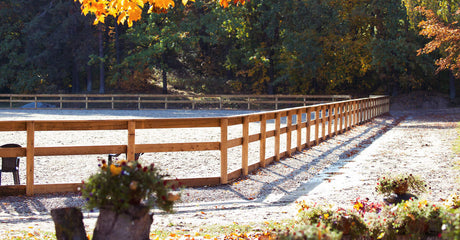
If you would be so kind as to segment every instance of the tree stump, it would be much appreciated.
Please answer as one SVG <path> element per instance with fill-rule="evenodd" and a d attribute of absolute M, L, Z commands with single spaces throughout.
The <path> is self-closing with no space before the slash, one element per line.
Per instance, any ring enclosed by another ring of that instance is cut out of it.
<path fill-rule="evenodd" d="M 149 240 L 150 227 L 153 222 L 153 214 L 149 214 L 149 208 L 142 205 L 133 205 L 126 211 L 121 213 L 117 213 L 109 207 L 101 208 L 96 224 L 93 235 L 93 240 Z"/>
<path fill-rule="evenodd" d="M 83 220 L 83 216 L 81 210 L 77 208 L 73 207 L 64 208 L 52 209 L 51 214 L 53 220 L 55 224 L 56 236 L 57 240 L 87 240 L 86 232 L 84 227 Z"/>

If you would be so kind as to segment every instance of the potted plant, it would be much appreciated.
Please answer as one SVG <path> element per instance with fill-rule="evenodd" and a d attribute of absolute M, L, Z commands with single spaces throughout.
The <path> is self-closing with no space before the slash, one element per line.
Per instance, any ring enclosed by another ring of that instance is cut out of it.
<path fill-rule="evenodd" d="M 82 193 L 82 197 L 87 200 L 86 207 L 90 209 L 98 208 L 100 211 L 96 225 L 94 230 L 93 239 L 148 239 L 150 230 L 153 219 L 150 209 L 156 206 L 167 212 L 171 212 L 174 202 L 179 199 L 179 194 L 171 194 L 172 185 L 164 180 L 165 175 L 162 175 L 156 167 L 152 164 L 149 166 L 142 166 L 140 162 L 134 161 L 117 160 L 108 166 L 104 159 L 100 159 L 100 170 L 95 174 L 91 175 L 87 181 L 83 182 Z"/>
<path fill-rule="evenodd" d="M 378 178 L 376 189 L 377 192 L 386 196 L 387 197 L 383 199 L 388 203 L 395 203 L 400 202 L 403 200 L 408 200 L 411 198 L 417 198 L 412 193 L 418 194 L 426 191 L 426 185 L 424 181 L 418 176 L 411 174 L 404 174 L 392 175 L 388 174 Z"/>

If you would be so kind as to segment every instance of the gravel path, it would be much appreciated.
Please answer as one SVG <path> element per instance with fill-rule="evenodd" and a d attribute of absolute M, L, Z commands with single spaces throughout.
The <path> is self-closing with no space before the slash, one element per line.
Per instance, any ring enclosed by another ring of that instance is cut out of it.
<path fill-rule="evenodd" d="M 357 197 L 368 198 L 373 201 L 381 201 L 381 196 L 376 195 L 374 191 L 376 180 L 381 174 L 389 172 L 408 172 L 422 176 L 431 188 L 430 192 L 420 197 L 433 201 L 438 201 L 457 189 L 458 171 L 453 168 L 455 162 L 459 160 L 452 150 L 452 144 L 457 138 L 456 124 L 460 119 L 460 109 L 449 109 L 445 110 L 393 112 L 390 115 L 382 116 L 326 141 L 310 149 L 295 153 L 292 157 L 284 159 L 231 184 L 215 187 L 191 188 L 182 191 L 182 202 L 177 205 L 175 214 L 164 214 L 155 210 L 154 228 L 171 229 L 194 229 L 213 224 L 251 223 L 292 218 L 296 211 L 296 201 L 327 202 L 348 207 Z M 54 226 L 48 214 L 51 209 L 64 206 L 81 206 L 85 203 L 75 194 L 54 195 L 49 194 L 32 197 L 0 197 L 0 233 L 13 229 L 37 229 L 53 231 Z M 84 212 L 85 225 L 89 231 L 94 227 L 97 213 Z"/>

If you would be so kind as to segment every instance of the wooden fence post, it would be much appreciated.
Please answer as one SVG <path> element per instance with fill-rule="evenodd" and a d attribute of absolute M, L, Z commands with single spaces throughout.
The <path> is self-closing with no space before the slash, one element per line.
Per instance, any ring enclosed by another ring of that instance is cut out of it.
<path fill-rule="evenodd" d="M 338 104 L 333 104 L 334 118 L 334 136 L 337 136 L 338 135 L 337 130 L 338 132 L 337 126 L 338 122 L 337 124 L 339 118 L 338 117 Z"/>
<path fill-rule="evenodd" d="M 275 124 L 275 161 L 279 161 L 280 159 L 280 129 L 281 121 L 280 112 L 276 112 L 275 115 L 276 119 Z"/>
<path fill-rule="evenodd" d="M 195 108 L 195 103 L 196 99 L 195 101 L 195 96 L 192 96 L 192 110 L 196 109 Z"/>
<path fill-rule="evenodd" d="M 362 108 L 361 101 L 357 101 L 357 122 L 358 120 L 357 124 L 361 124 L 362 120 L 361 121 L 362 115 Z"/>
<path fill-rule="evenodd" d="M 366 121 L 367 121 L 371 120 L 372 116 L 372 103 L 371 99 L 368 98 L 366 102 L 367 102 L 367 116 Z"/>
<path fill-rule="evenodd" d="M 244 118 L 243 116 L 243 136 L 242 155 L 242 167 L 243 173 L 242 171 L 243 176 L 249 175 L 248 174 L 248 162 L 249 142 L 249 116 L 245 116 Z"/>
<path fill-rule="evenodd" d="M 297 109 L 297 113 L 296 117 L 297 123 L 296 122 L 297 128 L 297 146 L 296 150 L 299 151 L 301 151 L 302 148 L 301 137 L 302 134 L 301 133 L 302 127 L 301 129 L 302 121 L 302 111 L 300 108 L 298 111 Z"/>
<path fill-rule="evenodd" d="M 356 126 L 358 123 L 358 101 L 353 101 L 353 122 L 352 126 Z"/>
<path fill-rule="evenodd" d="M 374 118 L 376 115 L 376 103 L 375 99 L 371 99 L 372 103 L 372 117 L 370 118 Z"/>
<path fill-rule="evenodd" d="M 332 105 L 330 104 L 327 105 L 328 117 L 327 115 L 328 123 L 328 132 L 327 137 L 329 138 L 333 136 L 331 132 L 332 132 Z"/>
<path fill-rule="evenodd" d="M 311 112 L 312 108 L 311 107 L 307 107 L 306 118 L 306 147 L 309 148 L 310 148 L 311 128 Z"/>
<path fill-rule="evenodd" d="M 292 121 L 292 112 L 290 111 L 288 111 L 287 116 L 287 121 L 286 144 L 286 152 L 288 157 L 292 156 L 291 155 L 291 151 L 292 137 L 291 131 Z"/>
<path fill-rule="evenodd" d="M 325 107 L 323 104 L 320 108 L 321 114 L 321 138 L 319 139 L 325 140 L 325 133 L 326 127 L 325 129 L 326 119 Z"/>
<path fill-rule="evenodd" d="M 372 100 L 370 99 L 367 100 L 368 106 L 368 112 L 367 121 L 370 121 L 372 117 Z"/>
<path fill-rule="evenodd" d="M 30 121 L 32 122 L 27 122 L 27 138 L 26 159 L 26 163 L 27 161 L 26 168 L 27 166 L 26 173 L 26 196 L 30 196 L 34 194 L 34 155 L 35 151 L 34 146 L 34 141 L 35 125 L 34 121 Z"/>
<path fill-rule="evenodd" d="M 343 103 L 339 103 L 338 108 L 340 113 L 339 114 L 339 132 L 337 133 L 343 133 L 343 128 L 344 118 L 343 109 L 344 111 Z"/>
<path fill-rule="evenodd" d="M 128 136 L 127 153 L 127 161 L 134 161 L 135 159 L 135 128 L 136 128 L 134 119 L 127 122 L 128 126 Z"/>
<path fill-rule="evenodd" d="M 319 120 L 319 113 L 320 107 L 316 107 L 315 110 L 315 144 L 318 145 L 319 143 L 319 125 L 320 127 Z"/>
<path fill-rule="evenodd" d="M 227 151 L 228 123 L 228 119 L 226 118 L 222 118 L 220 123 L 221 133 L 220 152 L 221 150 L 221 176 L 220 183 L 223 184 L 227 184 L 228 182 L 227 161 L 227 155 L 228 155 Z"/>
<path fill-rule="evenodd" d="M 362 100 L 364 101 L 361 101 L 361 121 L 363 124 L 366 120 L 366 100 Z"/>
<path fill-rule="evenodd" d="M 347 102 L 349 101 L 345 102 L 344 107 L 344 111 L 345 115 L 344 120 L 344 131 L 347 131 L 349 128 L 349 119 L 350 115 L 349 102 Z"/>
<path fill-rule="evenodd" d="M 138 110 L 141 110 L 141 96 L 138 96 Z"/>
<path fill-rule="evenodd" d="M 260 165 L 261 167 L 265 167 L 266 165 L 265 161 L 266 157 L 265 158 L 266 152 L 266 115 L 264 114 L 261 115 L 260 130 L 261 137 L 260 142 Z"/>

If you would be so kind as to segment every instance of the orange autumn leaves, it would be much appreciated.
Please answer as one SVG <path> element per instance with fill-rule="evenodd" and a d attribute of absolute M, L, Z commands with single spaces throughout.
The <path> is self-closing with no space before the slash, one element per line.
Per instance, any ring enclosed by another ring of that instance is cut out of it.
<path fill-rule="evenodd" d="M 442 53 L 444 55 L 435 62 L 438 67 L 437 72 L 448 69 L 452 71 L 458 79 L 460 76 L 460 28 L 457 21 L 451 22 L 446 22 L 440 19 L 440 17 L 431 10 L 422 7 L 418 7 L 417 10 L 426 17 L 426 20 L 420 22 L 419 25 L 421 29 L 419 33 L 424 36 L 430 39 L 430 40 L 423 48 L 418 50 L 418 55 L 423 54 L 427 54 L 439 49 Z M 460 15 L 460 10 L 451 15 L 454 19 Z"/>
<path fill-rule="evenodd" d="M 163 12 L 170 8 L 175 6 L 174 1 L 172 0 L 74 0 L 80 2 L 83 15 L 90 13 L 95 14 L 94 24 L 104 23 L 106 17 L 111 16 L 117 19 L 117 24 L 122 24 L 127 23 L 130 28 L 134 24 L 132 23 L 141 19 L 142 10 L 146 4 L 150 7 L 148 13 L 157 12 Z M 247 0 L 219 0 L 220 5 L 224 7 L 228 7 L 230 3 L 239 4 L 239 3 L 244 4 Z M 196 0 L 182 0 L 182 2 L 185 6 L 188 2 L 193 2 Z"/>

